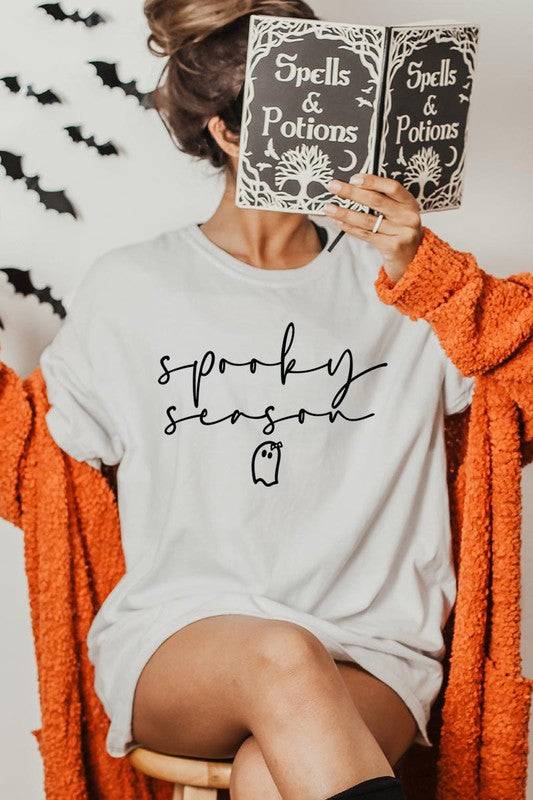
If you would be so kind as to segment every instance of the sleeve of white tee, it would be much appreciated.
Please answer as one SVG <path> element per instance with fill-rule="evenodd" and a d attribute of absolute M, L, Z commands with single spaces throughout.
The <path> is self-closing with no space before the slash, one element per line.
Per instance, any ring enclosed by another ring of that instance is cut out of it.
<path fill-rule="evenodd" d="M 442 388 L 443 398 L 444 414 L 449 415 L 461 412 L 471 403 L 473 395 L 475 381 L 475 377 L 463 375 L 451 360 L 444 354 L 444 360 L 445 364 Z"/>
<path fill-rule="evenodd" d="M 78 328 L 77 316 L 79 303 L 74 302 L 65 320 L 50 344 L 42 351 L 39 362 L 46 385 L 50 407 L 45 418 L 51 436 L 62 449 L 78 461 L 85 461 L 99 470 L 102 462 L 108 465 L 115 465 L 121 460 L 124 448 L 118 434 L 115 430 L 100 398 L 93 379 L 94 371 L 87 345 L 88 335 L 84 336 Z"/>

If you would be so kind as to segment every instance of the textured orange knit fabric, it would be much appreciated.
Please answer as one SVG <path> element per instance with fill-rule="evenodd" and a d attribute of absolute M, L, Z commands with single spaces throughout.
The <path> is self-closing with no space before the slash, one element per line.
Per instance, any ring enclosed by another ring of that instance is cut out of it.
<path fill-rule="evenodd" d="M 445 419 L 451 521 L 458 586 L 456 603 L 445 628 L 444 680 L 428 726 L 434 749 L 413 745 L 396 769 L 411 800 L 524 800 L 527 775 L 527 740 L 532 682 L 521 674 L 520 623 L 521 468 L 533 458 L 533 275 L 524 271 L 501 280 L 481 270 L 472 254 L 457 251 L 425 226 L 423 241 L 402 278 L 394 284 L 381 266 L 375 285 L 379 298 L 415 320 L 422 317 L 431 324 L 447 354 L 463 374 L 476 376 L 474 397 L 468 410 Z M 87 657 L 86 636 L 97 609 L 125 572 L 119 517 L 112 481 L 89 464 L 76 461 L 54 444 L 44 418 L 49 407 L 44 380 L 38 367 L 23 381 L 6 364 L 0 364 L 0 516 L 22 529 L 40 694 L 41 728 L 34 731 L 43 758 L 46 800 L 172 800 L 171 784 L 144 776 L 131 767 L 127 758 L 110 758 L 104 747 L 109 722 L 93 687 L 93 668 Z"/>

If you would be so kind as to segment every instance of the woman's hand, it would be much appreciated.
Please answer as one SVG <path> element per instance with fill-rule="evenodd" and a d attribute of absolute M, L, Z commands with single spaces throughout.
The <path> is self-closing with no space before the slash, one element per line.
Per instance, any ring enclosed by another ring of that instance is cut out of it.
<path fill-rule="evenodd" d="M 371 214 L 330 204 L 324 205 L 324 210 L 344 232 L 373 244 L 382 254 L 384 268 L 391 280 L 397 281 L 401 278 L 417 251 L 423 237 L 423 233 L 419 205 L 415 197 L 397 181 L 392 179 L 370 174 L 353 175 L 349 183 L 334 181 L 327 187 L 330 192 L 339 196 L 369 207 L 384 216 L 377 233 L 371 232 L 377 217 Z M 354 184 L 361 179 L 360 185 Z"/>

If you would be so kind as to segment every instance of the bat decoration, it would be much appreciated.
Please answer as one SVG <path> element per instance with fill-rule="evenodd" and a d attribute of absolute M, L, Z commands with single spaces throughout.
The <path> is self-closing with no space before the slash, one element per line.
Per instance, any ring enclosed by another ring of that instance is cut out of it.
<path fill-rule="evenodd" d="M 105 18 L 95 11 L 84 18 L 76 11 L 69 15 L 63 10 L 60 3 L 45 3 L 36 7 L 42 9 L 57 21 L 62 21 L 69 19 L 76 23 L 80 22 L 89 28 L 94 27 L 106 21 Z"/>
<path fill-rule="evenodd" d="M 0 81 L 4 82 L 7 88 L 13 93 L 18 93 L 21 89 L 17 76 L 4 76 L 0 77 Z"/>
<path fill-rule="evenodd" d="M 264 156 L 271 157 L 277 160 L 280 160 L 280 157 L 275 150 L 273 143 L 273 138 L 270 138 L 268 143 L 267 148 L 264 152 Z"/>
<path fill-rule="evenodd" d="M 101 156 L 106 156 L 114 154 L 118 155 L 118 151 L 114 144 L 110 141 L 101 144 L 97 144 L 93 136 L 85 138 L 81 132 L 80 126 L 65 126 L 65 129 L 74 142 L 85 142 L 90 147 L 96 149 Z"/>
<path fill-rule="evenodd" d="M 35 93 L 31 85 L 27 85 L 26 95 L 36 97 L 39 103 L 44 104 L 42 105 L 57 103 L 62 103 L 62 101 L 53 91 L 49 89 L 39 93 Z"/>
<path fill-rule="evenodd" d="M 52 297 L 51 290 L 49 286 L 40 289 L 34 286 L 29 270 L 24 270 L 16 268 L 4 267 L 0 271 L 4 272 L 10 284 L 14 287 L 16 293 L 26 296 L 33 295 L 37 297 L 40 303 L 48 303 L 52 308 L 54 313 L 62 319 L 66 317 L 66 310 L 61 301 Z"/>
<path fill-rule="evenodd" d="M 13 153 L 9 151 L 0 150 L 0 163 L 6 171 L 6 175 L 14 180 L 24 180 L 28 189 L 37 192 L 40 202 L 48 209 L 54 209 L 61 213 L 68 213 L 77 218 L 77 213 L 63 190 L 53 191 L 47 191 L 42 189 L 39 184 L 40 175 L 26 176 L 22 168 L 22 156 Z"/>
<path fill-rule="evenodd" d="M 153 107 L 151 96 L 151 92 L 144 93 L 139 91 L 136 86 L 136 81 L 132 80 L 129 82 L 122 82 L 118 77 L 116 64 L 103 61 L 89 61 L 88 63 L 95 67 L 97 75 L 102 81 L 105 86 L 112 87 L 120 87 L 127 96 L 132 95 L 136 98 L 142 107 L 149 109 Z"/>
<path fill-rule="evenodd" d="M 26 89 L 26 95 L 36 97 L 39 103 L 43 104 L 43 105 L 55 103 L 62 103 L 62 100 L 50 89 L 44 91 L 40 93 L 34 91 L 31 85 L 28 85 Z M 20 93 L 21 87 L 18 80 L 18 76 L 5 76 L 0 78 L 0 81 L 4 82 L 7 87 L 12 93 Z"/>

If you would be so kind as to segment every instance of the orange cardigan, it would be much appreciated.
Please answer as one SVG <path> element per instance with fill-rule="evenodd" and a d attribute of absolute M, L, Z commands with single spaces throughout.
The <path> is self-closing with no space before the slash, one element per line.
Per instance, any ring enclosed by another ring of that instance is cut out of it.
<path fill-rule="evenodd" d="M 411 800 L 524 800 L 527 775 L 527 737 L 533 681 L 521 675 L 520 628 L 521 467 L 533 459 L 533 275 L 524 271 L 502 280 L 483 271 L 471 253 L 459 252 L 425 226 L 423 242 L 401 279 L 394 284 L 381 266 L 374 286 L 380 299 L 415 320 L 422 317 L 431 324 L 447 354 L 463 374 L 476 377 L 473 402 L 465 411 L 445 418 L 448 484 L 455 565 L 458 579 L 456 603 L 444 630 L 447 648 L 442 689 L 433 706 L 429 726 L 433 749 L 414 744 L 396 769 Z M 112 758 L 104 748 L 109 721 L 93 687 L 93 668 L 87 657 L 86 636 L 94 615 L 125 571 L 113 471 L 105 466 L 101 471 L 64 453 L 50 436 L 44 417 L 49 407 L 44 380 L 38 366 L 27 379 L 20 379 L 8 366 L 0 363 L 0 516 L 22 529 L 39 686 L 42 727 L 34 731 L 43 760 L 46 800 L 172 800 L 171 784 L 144 776 L 132 768 L 126 758 Z"/>

